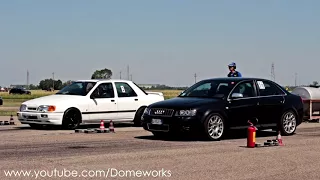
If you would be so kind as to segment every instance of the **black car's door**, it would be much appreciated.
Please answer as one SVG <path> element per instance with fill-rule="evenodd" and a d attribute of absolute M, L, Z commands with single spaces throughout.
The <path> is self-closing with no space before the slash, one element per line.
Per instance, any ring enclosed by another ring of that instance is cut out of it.
<path fill-rule="evenodd" d="M 270 81 L 266 80 L 256 81 L 258 91 L 259 101 L 259 110 L 258 108 L 259 116 L 259 124 L 266 127 L 270 126 L 274 126 L 280 119 L 282 115 L 284 109 L 285 97 L 283 96 L 287 95 L 274 83 Z"/>
<path fill-rule="evenodd" d="M 257 108 L 258 100 L 255 87 L 254 82 L 253 80 L 249 80 L 247 81 L 243 81 L 237 84 L 230 94 L 228 98 L 228 103 L 226 108 L 228 117 L 229 122 L 230 120 L 230 125 L 234 128 L 241 128 L 248 125 L 248 120 L 252 119 L 253 118 L 257 118 Z"/>

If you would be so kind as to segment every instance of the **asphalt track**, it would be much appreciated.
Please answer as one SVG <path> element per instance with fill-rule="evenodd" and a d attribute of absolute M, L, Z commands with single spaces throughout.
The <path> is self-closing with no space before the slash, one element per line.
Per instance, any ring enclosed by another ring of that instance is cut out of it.
<path fill-rule="evenodd" d="M 13 126 L 0 126 L 0 179 L 185 179 L 211 179 L 236 180 L 247 179 L 258 180 L 281 179 L 300 180 L 308 178 L 309 180 L 320 179 L 320 123 L 303 123 L 297 130 L 294 136 L 287 137 L 283 136 L 285 146 L 256 148 L 252 149 L 246 148 L 246 141 L 245 134 L 240 133 L 218 142 L 210 142 L 195 138 L 189 137 L 167 140 L 155 139 L 150 133 L 139 128 L 127 126 L 115 126 L 116 133 L 94 134 L 78 134 L 73 131 L 52 129 L 35 130 L 23 125 Z M 92 177 L 69 177 L 63 178 L 59 177 L 53 178 L 36 176 L 30 177 L 7 177 L 4 171 L 11 170 L 26 170 L 37 171 L 46 170 L 50 172 L 55 169 L 61 171 L 66 170 L 75 171 L 79 174 L 85 170 L 90 171 L 105 170 L 105 174 L 109 170 L 108 177 L 101 177 L 97 174 Z M 273 132 L 258 133 L 257 142 L 262 143 L 268 139 L 274 139 L 277 134 Z M 143 176 L 137 171 L 149 171 L 154 173 Z M 134 171 L 138 174 L 127 173 Z M 127 171 L 126 176 L 123 172 Z"/>

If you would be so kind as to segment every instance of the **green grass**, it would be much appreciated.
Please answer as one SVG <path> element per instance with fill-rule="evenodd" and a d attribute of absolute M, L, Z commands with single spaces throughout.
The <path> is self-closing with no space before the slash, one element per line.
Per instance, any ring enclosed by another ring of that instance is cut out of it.
<path fill-rule="evenodd" d="M 20 106 L 22 102 L 29 100 L 30 99 L 3 99 L 3 105 L 0 107 L 18 107 Z"/>
<path fill-rule="evenodd" d="M 11 115 L 16 116 L 17 112 L 17 111 L 8 110 L 4 111 L 0 110 L 0 116 L 10 116 Z"/>

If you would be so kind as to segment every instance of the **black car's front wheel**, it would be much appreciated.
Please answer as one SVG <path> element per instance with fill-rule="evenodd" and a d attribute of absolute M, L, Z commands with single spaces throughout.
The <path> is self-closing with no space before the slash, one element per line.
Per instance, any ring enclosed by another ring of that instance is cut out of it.
<path fill-rule="evenodd" d="M 293 135 L 295 132 L 297 125 L 297 117 L 295 113 L 292 111 L 290 110 L 283 113 L 280 123 L 279 123 L 281 134 L 286 136 Z"/>
<path fill-rule="evenodd" d="M 213 141 L 221 140 L 224 135 L 226 130 L 225 129 L 225 121 L 223 117 L 220 114 L 214 113 L 208 116 L 204 122 L 204 127 L 205 133 L 209 140 L 215 140 Z"/>

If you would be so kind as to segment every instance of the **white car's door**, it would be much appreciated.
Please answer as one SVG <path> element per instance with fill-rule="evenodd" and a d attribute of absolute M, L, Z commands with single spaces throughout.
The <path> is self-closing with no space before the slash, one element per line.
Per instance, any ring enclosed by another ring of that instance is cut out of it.
<path fill-rule="evenodd" d="M 92 99 L 89 107 L 90 119 L 95 122 L 103 120 L 117 120 L 118 118 L 118 114 L 117 99 L 115 96 L 115 90 L 112 83 L 101 83 L 93 92 L 92 94 L 94 98 Z"/>
<path fill-rule="evenodd" d="M 118 114 L 119 120 L 125 120 L 123 121 L 129 120 L 133 120 L 134 117 L 137 109 L 140 107 L 139 99 L 137 94 L 130 85 L 124 82 L 115 82 L 118 98 Z"/>

